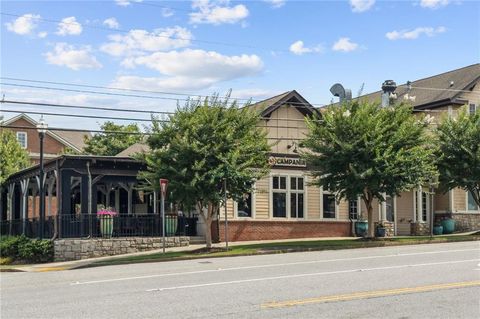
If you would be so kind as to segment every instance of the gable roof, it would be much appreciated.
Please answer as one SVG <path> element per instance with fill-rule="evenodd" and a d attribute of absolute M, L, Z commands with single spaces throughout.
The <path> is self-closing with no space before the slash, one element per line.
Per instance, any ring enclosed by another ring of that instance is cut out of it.
<path fill-rule="evenodd" d="M 261 117 L 270 117 L 273 112 L 277 109 L 283 105 L 289 105 L 298 109 L 304 116 L 311 115 L 318 112 L 312 105 L 295 90 L 291 90 L 267 99 L 253 104 L 247 107 L 260 112 Z"/>
<path fill-rule="evenodd" d="M 150 148 L 147 144 L 141 143 L 135 143 L 116 155 L 114 156 L 119 157 L 132 157 L 132 155 L 134 155 L 138 153 L 142 153 L 147 152 L 151 149 Z"/>
<path fill-rule="evenodd" d="M 396 91 L 397 97 L 397 101 L 403 101 L 406 95 L 415 97 L 414 101 L 410 100 L 410 102 L 415 109 L 420 109 L 433 108 L 450 104 L 458 104 L 463 105 L 466 101 L 460 98 L 463 92 L 462 91 L 473 89 L 480 79 L 480 63 L 479 63 L 450 71 L 411 82 L 411 90 L 408 90 L 408 84 L 398 85 Z M 382 91 L 379 91 L 361 96 L 355 99 L 365 99 L 369 101 L 380 101 L 381 97 Z"/>
<path fill-rule="evenodd" d="M 85 145 L 84 136 L 91 137 L 91 133 L 87 131 L 70 131 L 58 130 L 52 131 L 47 129 L 46 135 L 47 134 L 62 144 L 66 146 L 71 148 L 76 151 L 82 151 Z M 36 128 L 38 122 L 26 114 L 22 113 L 18 115 L 2 122 L 1 124 L 4 126 L 8 126 L 22 118 Z"/>

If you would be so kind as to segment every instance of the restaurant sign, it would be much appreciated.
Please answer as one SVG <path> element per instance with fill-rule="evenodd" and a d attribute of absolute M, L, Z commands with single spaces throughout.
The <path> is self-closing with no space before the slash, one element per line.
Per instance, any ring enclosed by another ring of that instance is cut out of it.
<path fill-rule="evenodd" d="M 269 164 L 272 166 L 291 167 L 306 167 L 306 163 L 304 159 L 298 158 L 282 157 L 270 156 L 269 160 Z"/>

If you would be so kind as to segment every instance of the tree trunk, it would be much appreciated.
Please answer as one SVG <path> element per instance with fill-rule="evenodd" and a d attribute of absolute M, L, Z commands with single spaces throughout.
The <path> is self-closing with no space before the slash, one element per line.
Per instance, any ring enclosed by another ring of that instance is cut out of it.
<path fill-rule="evenodd" d="M 213 206 L 210 202 L 207 206 L 207 210 L 205 211 L 204 207 L 200 209 L 200 213 L 199 215 L 204 223 L 206 228 L 205 231 L 206 250 L 210 250 L 212 246 L 212 234 L 211 230 L 212 218 L 212 214 Z M 199 205 L 196 205 L 199 206 L 198 208 L 202 207 Z"/>
<path fill-rule="evenodd" d="M 368 238 L 374 238 L 375 236 L 374 228 L 373 215 L 373 208 L 371 204 L 371 202 L 368 207 L 367 205 L 368 217 Z"/>

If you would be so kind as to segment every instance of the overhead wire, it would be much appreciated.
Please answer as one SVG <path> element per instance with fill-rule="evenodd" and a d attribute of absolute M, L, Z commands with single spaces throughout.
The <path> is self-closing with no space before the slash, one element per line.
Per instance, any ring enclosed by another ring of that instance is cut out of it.
<path fill-rule="evenodd" d="M 136 113 L 152 114 L 173 115 L 176 113 L 174 112 L 161 111 L 147 110 L 139 110 L 119 108 L 103 107 L 88 106 L 78 105 L 71 105 L 50 103 L 46 103 L 26 101 L 19 101 L 1 99 L 0 104 L 7 104 L 24 105 L 39 106 L 57 108 L 87 109 L 91 110 L 104 111 L 127 112 Z M 272 120 L 293 121 L 304 122 L 304 119 L 285 118 L 271 117 L 260 117 L 259 120 Z"/>

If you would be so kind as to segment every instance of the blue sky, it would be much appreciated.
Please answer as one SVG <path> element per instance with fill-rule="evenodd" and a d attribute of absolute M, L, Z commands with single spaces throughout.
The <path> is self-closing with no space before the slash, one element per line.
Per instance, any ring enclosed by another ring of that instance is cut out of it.
<path fill-rule="evenodd" d="M 257 100 L 295 89 L 312 103 L 320 105 L 331 102 L 330 86 L 339 81 L 355 94 L 364 83 L 364 93 L 378 90 L 384 80 L 389 79 L 402 83 L 479 62 L 480 42 L 480 3 L 475 1 L 426 0 L 396 2 L 367 0 L 335 1 L 158 1 L 121 0 L 117 1 L 1 1 L 1 76 L 16 78 L 178 93 L 199 94 L 225 93 L 229 89 L 233 90 L 232 96 Z M 176 102 L 168 100 L 95 95 L 82 92 L 64 92 L 3 85 L 1 89 L 4 98 L 56 103 L 122 107 L 163 111 L 173 110 Z M 96 129 L 101 121 L 46 117 L 49 125 Z M 15 109 L 54 112 L 59 109 L 4 105 L 3 109 Z M 119 113 L 115 116 L 140 117 L 131 113 Z M 30 84 L 2 79 L 3 83 Z M 169 95 L 155 95 L 159 97 L 173 97 Z"/>

